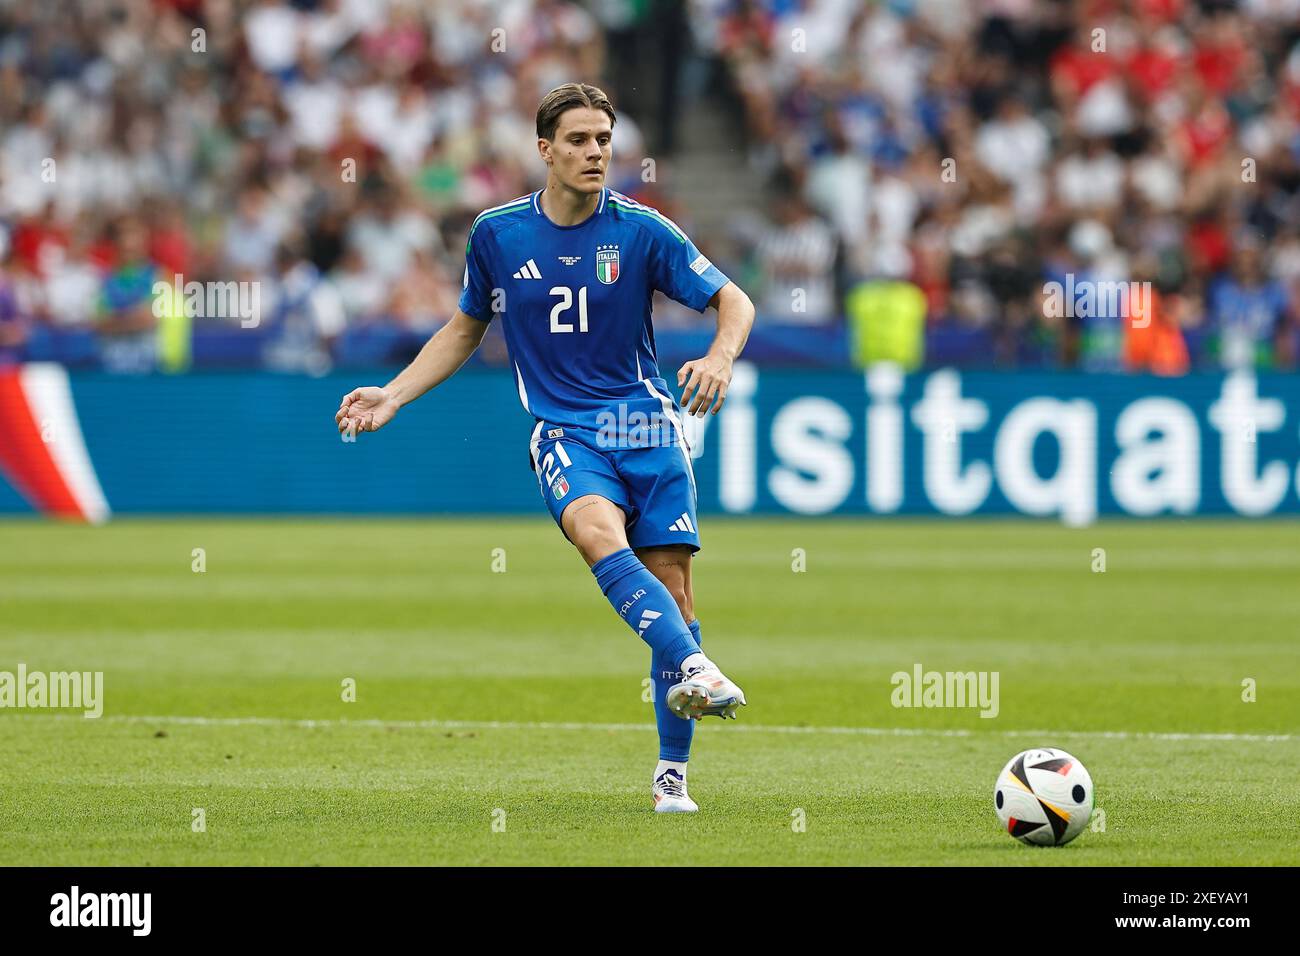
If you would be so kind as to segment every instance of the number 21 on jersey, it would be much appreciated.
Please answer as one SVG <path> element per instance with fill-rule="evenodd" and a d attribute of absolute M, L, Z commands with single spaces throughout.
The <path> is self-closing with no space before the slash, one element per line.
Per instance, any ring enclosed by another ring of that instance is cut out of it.
<path fill-rule="evenodd" d="M 559 296 L 559 300 L 553 307 L 550 314 L 550 333 L 574 332 L 574 327 L 572 321 L 561 321 L 561 315 L 569 311 L 574 303 L 573 291 L 567 287 L 556 286 L 548 291 L 553 296 Z M 578 325 L 577 332 L 588 332 L 587 296 L 587 287 L 579 287 L 577 297 Z"/>

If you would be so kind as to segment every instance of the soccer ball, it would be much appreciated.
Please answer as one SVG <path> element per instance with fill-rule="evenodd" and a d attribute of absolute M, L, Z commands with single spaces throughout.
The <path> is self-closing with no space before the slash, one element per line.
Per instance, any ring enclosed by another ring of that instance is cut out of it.
<path fill-rule="evenodd" d="M 1049 846 L 1063 845 L 1078 836 L 1090 820 L 1094 802 L 1094 787 L 1089 773 L 1077 759 L 1065 751 L 1051 748 L 1026 750 L 1012 758 L 1003 769 L 996 782 L 994 796 L 995 808 L 1000 821 L 1010 835 L 1026 843 Z"/>

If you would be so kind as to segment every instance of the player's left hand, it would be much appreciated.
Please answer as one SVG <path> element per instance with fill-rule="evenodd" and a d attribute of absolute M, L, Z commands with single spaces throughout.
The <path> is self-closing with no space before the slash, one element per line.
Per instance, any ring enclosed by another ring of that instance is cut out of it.
<path fill-rule="evenodd" d="M 340 433 L 377 431 L 392 419 L 401 406 L 385 388 L 370 386 L 355 389 L 343 397 L 335 418 Z"/>
<path fill-rule="evenodd" d="M 732 362 L 727 358 L 710 354 L 702 358 L 686 362 L 678 372 L 678 385 L 684 387 L 680 403 L 689 415 L 703 417 L 711 410 L 715 415 L 721 410 L 732 375 Z"/>

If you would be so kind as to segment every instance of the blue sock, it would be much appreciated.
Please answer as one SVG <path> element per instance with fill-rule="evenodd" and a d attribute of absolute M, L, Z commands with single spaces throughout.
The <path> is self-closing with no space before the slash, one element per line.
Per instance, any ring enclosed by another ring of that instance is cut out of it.
<path fill-rule="evenodd" d="M 684 763 L 688 760 L 694 731 L 694 721 L 676 716 L 666 705 L 666 693 L 669 688 L 683 679 L 681 672 L 657 655 L 652 655 L 651 681 L 654 692 L 654 706 L 660 746 L 659 759 Z M 688 625 L 699 649 L 700 627 L 698 619 Z"/>
<path fill-rule="evenodd" d="M 641 562 L 630 548 L 625 548 L 598 561 L 591 569 L 599 586 L 613 607 L 664 662 L 671 662 L 673 671 L 678 671 L 684 658 L 698 651 L 698 647 L 674 600 L 666 588 Z"/>

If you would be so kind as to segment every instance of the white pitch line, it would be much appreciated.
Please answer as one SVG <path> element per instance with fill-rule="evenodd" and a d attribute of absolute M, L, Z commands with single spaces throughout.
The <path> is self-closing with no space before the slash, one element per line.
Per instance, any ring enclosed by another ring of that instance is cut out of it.
<path fill-rule="evenodd" d="M 261 726 L 311 729 L 330 728 L 470 730 L 551 730 L 580 731 L 654 731 L 654 723 L 608 723 L 445 720 L 305 719 L 266 717 L 222 717 L 143 715 L 107 715 L 99 720 L 136 723 L 212 726 Z M 726 732 L 793 734 L 973 738 L 983 736 L 1055 738 L 1062 737 L 1125 740 L 1232 742 L 1289 742 L 1296 735 L 1174 732 L 1024 730 L 988 730 L 819 726 L 792 726 L 731 723 Z M 58 714 L 27 714 L 28 718 L 86 719 L 75 715 Z"/>

